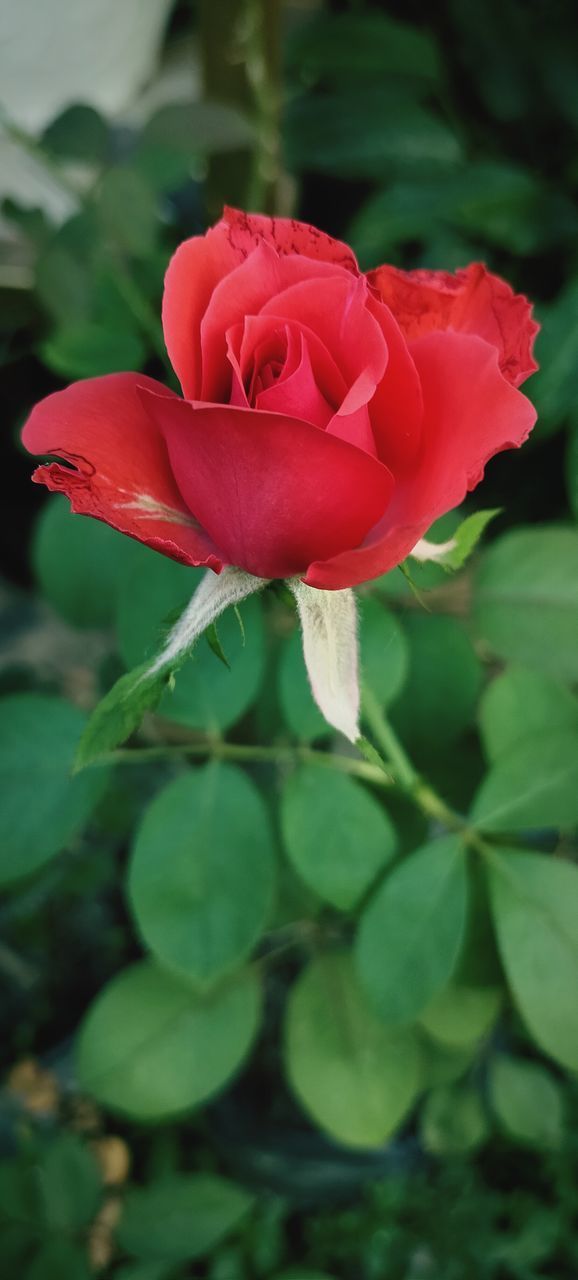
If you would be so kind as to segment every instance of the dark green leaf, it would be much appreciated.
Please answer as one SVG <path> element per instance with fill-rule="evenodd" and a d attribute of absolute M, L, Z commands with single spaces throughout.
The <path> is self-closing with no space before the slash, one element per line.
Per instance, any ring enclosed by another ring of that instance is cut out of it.
<path fill-rule="evenodd" d="M 410 661 L 409 674 L 400 697 L 392 708 L 392 718 L 401 734 L 414 749 L 433 749 L 439 751 L 440 739 L 448 743 L 454 741 L 472 721 L 481 681 L 481 667 L 468 637 L 462 626 L 453 618 L 429 615 L 424 612 L 408 617 L 406 625 L 410 644 Z"/>
<path fill-rule="evenodd" d="M 204 1255 L 240 1225 L 252 1206 L 253 1200 L 250 1194 L 240 1187 L 213 1174 L 198 1174 L 170 1178 L 147 1187 L 133 1190 L 128 1196 L 118 1231 L 119 1242 L 126 1251 L 139 1258 L 175 1262 L 184 1262 Z"/>
<path fill-rule="evenodd" d="M 81 1031 L 78 1049 L 78 1068 L 81 1087 L 107 1107 L 141 1121 L 159 1121 L 189 1111 L 223 1088 L 245 1058 L 256 1032 L 260 1014 L 260 991 L 255 973 L 249 969 L 204 997 L 197 994 L 190 984 L 166 973 L 149 962 L 142 962 L 119 974 L 100 994 L 89 1011 Z"/>
<path fill-rule="evenodd" d="M 109 143 L 109 126 L 103 118 L 92 106 L 78 104 L 68 107 L 50 123 L 42 136 L 41 143 L 42 147 L 53 155 L 68 160 L 77 160 L 85 164 L 100 164 L 106 159 Z"/>
<path fill-rule="evenodd" d="M 89 819 L 108 782 L 108 772 L 101 769 L 83 777 L 71 777 L 75 751 L 85 718 L 76 708 L 59 698 L 25 692 L 4 698 L 1 703 L 0 726 L 0 883 L 7 884 L 33 872 L 69 845 Z"/>
<path fill-rule="evenodd" d="M 72 513 L 65 498 L 51 495 L 42 510 L 35 529 L 32 553 L 34 571 L 42 593 L 48 601 L 66 621 L 77 627 L 107 627 L 114 617 L 116 593 L 124 563 L 130 555 L 131 545 L 126 538 L 100 521 Z"/>
<path fill-rule="evenodd" d="M 539 738 L 544 734 L 570 729 L 578 730 L 578 701 L 565 686 L 538 672 L 511 666 L 488 685 L 481 700 L 479 711 L 479 721 L 486 754 L 492 762 L 510 751 L 525 738 Z"/>
<path fill-rule="evenodd" d="M 298 28 L 288 48 L 289 70 L 306 81 L 330 80 L 339 85 L 345 82 L 360 82 L 364 87 L 372 77 L 379 82 L 394 76 L 422 80 L 428 85 L 439 76 L 439 61 L 437 48 L 430 34 L 378 12 L 341 14 L 321 14 Z"/>
<path fill-rule="evenodd" d="M 578 728 L 538 734 L 516 743 L 507 752 L 499 757 L 483 781 L 475 797 L 471 812 L 471 821 L 479 827 L 489 831 L 507 831 L 552 827 L 568 828 L 578 822 Z"/>
<path fill-rule="evenodd" d="M 101 181 L 98 194 L 97 214 L 104 234 L 120 249 L 139 255 L 146 255 L 153 247 L 157 231 L 157 219 L 156 198 L 150 184 L 133 168 L 119 166 L 108 170 Z"/>
<path fill-rule="evenodd" d="M 361 918 L 355 952 L 357 973 L 368 998 L 384 1023 L 393 1026 L 411 1023 L 448 982 L 456 966 L 465 933 L 467 910 L 466 853 L 457 837 L 447 836 L 433 842 L 404 860 L 390 873 L 371 899 Z"/>

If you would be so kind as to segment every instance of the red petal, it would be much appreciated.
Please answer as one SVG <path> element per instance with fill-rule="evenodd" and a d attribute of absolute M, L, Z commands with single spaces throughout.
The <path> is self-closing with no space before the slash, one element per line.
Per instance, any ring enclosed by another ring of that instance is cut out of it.
<path fill-rule="evenodd" d="M 298 254 L 317 260 L 339 265 L 356 274 L 360 272 L 354 253 L 347 245 L 308 224 L 291 219 L 266 217 L 261 215 L 248 214 L 236 209 L 225 206 L 223 218 L 229 230 L 231 244 L 246 256 L 258 245 L 264 242 L 271 245 L 281 254 Z"/>
<path fill-rule="evenodd" d="M 185 500 L 225 553 L 228 561 L 260 577 L 281 578 L 303 574 L 312 560 L 327 558 L 346 548 L 357 545 L 387 507 L 393 484 L 389 471 L 375 459 L 308 423 L 288 416 L 221 405 L 193 405 L 146 394 L 146 401 L 165 435 L 174 472 Z"/>
<path fill-rule="evenodd" d="M 404 471 L 414 462 L 420 445 L 423 414 L 423 401 L 419 377 L 405 338 L 389 308 L 370 295 L 367 301 L 368 308 L 380 326 L 386 343 L 389 355 L 387 367 L 370 403 L 369 412 L 378 455 L 392 471 L 395 476 Z"/>
<path fill-rule="evenodd" d="M 532 308 L 525 296 L 515 294 L 507 283 L 487 271 L 484 265 L 478 263 L 457 271 L 455 275 L 439 271 L 420 270 L 408 272 L 386 265 L 368 273 L 368 279 L 383 301 L 389 306 L 405 336 L 411 340 L 433 331 L 449 329 L 479 335 L 498 349 L 501 372 L 516 387 L 538 368 L 532 356 L 532 346 L 539 327 L 532 317 Z"/>
<path fill-rule="evenodd" d="M 330 562 L 312 564 L 305 579 L 310 585 L 326 589 L 345 588 L 381 575 L 401 562 L 438 517 L 459 504 L 481 480 L 486 462 L 497 452 L 523 444 L 536 420 L 536 413 L 530 402 L 507 382 L 499 370 L 496 349 L 476 336 L 448 333 L 433 333 L 412 343 L 410 349 L 420 376 L 424 399 L 424 423 L 419 464 L 412 474 L 398 482 L 385 516 L 371 531 L 363 547 L 339 555 Z"/>
<path fill-rule="evenodd" d="M 190 513 L 173 478 L 164 439 L 144 409 L 137 388 L 145 388 L 169 402 L 180 400 L 173 393 L 151 378 L 135 373 L 119 373 L 75 383 L 45 398 L 33 410 L 23 430 L 22 440 L 29 453 L 57 455 L 73 467 L 55 463 L 38 467 L 33 480 L 68 495 L 74 512 L 93 516 L 174 559 L 187 564 L 206 564 L 219 571 L 222 565 L 218 551 Z"/>
<path fill-rule="evenodd" d="M 173 367 L 179 379 L 185 396 L 192 398 L 201 394 L 201 322 L 217 284 L 243 261 L 243 256 L 232 246 L 224 223 L 220 222 L 205 235 L 191 238 L 182 243 L 171 258 L 165 277 L 162 310 L 162 321 L 166 346 Z"/>

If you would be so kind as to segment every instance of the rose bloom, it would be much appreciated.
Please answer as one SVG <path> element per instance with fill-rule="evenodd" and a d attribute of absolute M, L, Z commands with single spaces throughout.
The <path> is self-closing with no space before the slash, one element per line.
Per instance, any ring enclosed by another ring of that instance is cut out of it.
<path fill-rule="evenodd" d="M 178 248 L 167 270 L 163 304 L 163 327 L 168 353 L 182 388 L 182 398 L 145 374 L 126 372 L 80 381 L 38 403 L 25 426 L 22 439 L 28 451 L 61 459 L 36 469 L 34 480 L 67 495 L 75 512 L 93 516 L 180 562 L 220 569 L 231 564 L 264 579 L 298 577 L 315 588 L 339 590 L 378 576 L 400 563 L 438 517 L 457 505 L 481 480 L 486 462 L 496 452 L 523 444 L 535 422 L 535 410 L 517 388 L 536 368 L 531 349 L 537 329 L 528 301 L 478 263 L 452 274 L 425 270 L 406 272 L 387 265 L 362 274 L 351 249 L 314 228 L 292 220 L 260 217 L 230 209 L 206 235 L 189 239 Z"/>

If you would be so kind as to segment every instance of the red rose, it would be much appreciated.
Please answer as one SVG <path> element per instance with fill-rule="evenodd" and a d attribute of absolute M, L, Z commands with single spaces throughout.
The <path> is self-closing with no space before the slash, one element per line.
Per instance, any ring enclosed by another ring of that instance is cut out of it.
<path fill-rule="evenodd" d="M 347 587 L 386 572 L 404 559 L 438 516 L 457 505 L 481 479 L 486 462 L 495 452 L 523 444 L 535 421 L 534 407 L 516 388 L 536 367 L 530 350 L 537 330 L 527 301 L 478 263 L 453 275 L 429 271 L 405 272 L 386 266 L 362 275 L 350 248 L 313 228 L 294 221 L 254 216 L 228 209 L 215 228 L 182 244 L 168 266 L 162 317 L 167 348 L 182 387 L 183 399 L 143 374 L 123 373 L 79 382 L 46 398 L 33 410 L 22 435 L 27 450 L 64 460 L 38 467 L 33 479 L 69 496 L 73 510 L 100 519 L 177 560 L 217 570 L 232 564 L 262 578 L 302 577 L 312 587 L 332 589 Z"/>

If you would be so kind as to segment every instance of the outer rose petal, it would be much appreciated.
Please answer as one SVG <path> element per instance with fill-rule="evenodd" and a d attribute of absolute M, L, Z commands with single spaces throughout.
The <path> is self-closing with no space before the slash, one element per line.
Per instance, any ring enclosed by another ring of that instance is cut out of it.
<path fill-rule="evenodd" d="M 224 223 L 220 222 L 203 236 L 191 237 L 179 246 L 171 259 L 165 276 L 162 315 L 163 330 L 168 354 L 186 397 L 193 398 L 201 393 L 201 322 L 216 285 L 242 262 L 244 256 L 231 245 Z"/>
<path fill-rule="evenodd" d="M 223 563 L 219 552 L 192 516 L 181 495 L 172 474 L 164 438 L 143 407 L 137 388 L 145 388 L 171 402 L 179 398 L 153 379 L 137 373 L 118 373 L 74 383 L 66 389 L 49 395 L 33 409 L 21 435 L 24 445 L 32 454 L 54 454 L 72 464 L 72 468 L 55 463 L 38 467 L 33 480 L 68 496 L 73 512 L 93 516 L 176 560 L 191 565 L 207 564 L 219 573 Z"/>
<path fill-rule="evenodd" d="M 270 244 L 281 254 L 299 254 L 316 260 L 337 264 L 359 275 L 359 270 L 356 258 L 350 247 L 308 224 L 291 219 L 248 214 L 236 209 L 226 206 L 222 217 L 229 230 L 231 244 L 246 256 L 259 244 L 263 242 Z"/>
<path fill-rule="evenodd" d="M 311 564 L 305 579 L 309 585 L 324 589 L 338 589 L 354 585 L 387 572 L 401 562 L 438 517 L 458 504 L 481 480 L 486 462 L 497 452 L 523 444 L 536 420 L 536 412 L 530 402 L 507 382 L 499 370 L 496 348 L 476 336 L 448 333 L 431 333 L 409 345 L 420 376 L 424 399 L 424 422 L 419 466 L 407 478 L 399 480 L 386 513 L 368 535 L 362 547 L 338 555 L 328 562 Z"/>
<path fill-rule="evenodd" d="M 311 560 L 327 558 L 358 544 L 386 509 L 394 483 L 388 470 L 375 459 L 307 422 L 289 416 L 228 406 L 195 404 L 143 393 L 143 398 L 165 434 L 174 473 L 186 502 L 225 553 L 227 561 L 257 576 L 267 578 L 284 578 L 304 574 Z"/>
<path fill-rule="evenodd" d="M 391 310 L 407 339 L 411 340 L 433 331 L 449 329 L 479 335 L 498 349 L 501 372 L 516 387 L 538 368 L 532 356 L 532 345 L 540 326 L 532 319 L 532 307 L 523 295 L 516 295 L 507 283 L 487 271 L 484 265 L 477 263 L 457 271 L 455 275 L 439 271 L 420 270 L 407 272 L 387 265 L 368 273 L 368 280 Z"/>

